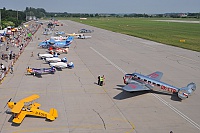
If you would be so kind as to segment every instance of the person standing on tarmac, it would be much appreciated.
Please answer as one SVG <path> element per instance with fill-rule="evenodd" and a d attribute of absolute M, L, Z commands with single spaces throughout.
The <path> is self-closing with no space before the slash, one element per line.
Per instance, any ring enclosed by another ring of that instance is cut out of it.
<path fill-rule="evenodd" d="M 104 84 L 105 80 L 104 74 L 101 78 L 100 76 L 100 86 L 103 86 L 105 83 Z"/>

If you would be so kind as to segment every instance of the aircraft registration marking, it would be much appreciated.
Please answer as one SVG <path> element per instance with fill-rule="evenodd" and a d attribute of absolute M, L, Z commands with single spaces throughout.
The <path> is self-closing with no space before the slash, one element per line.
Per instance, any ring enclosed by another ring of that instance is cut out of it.
<path fill-rule="evenodd" d="M 157 78 L 159 75 L 157 73 L 153 73 L 149 75 L 151 78 Z"/>
<path fill-rule="evenodd" d="M 136 89 L 138 87 L 136 85 L 132 84 L 128 84 L 128 87 L 129 85 L 132 89 Z"/>
<path fill-rule="evenodd" d="M 47 117 L 47 114 L 40 112 L 36 111 L 35 114 L 38 115 L 42 116 L 43 117 Z"/>
<path fill-rule="evenodd" d="M 162 85 L 161 88 L 163 90 L 165 90 L 173 93 L 177 91 L 176 90 L 172 88 L 167 87 Z"/>

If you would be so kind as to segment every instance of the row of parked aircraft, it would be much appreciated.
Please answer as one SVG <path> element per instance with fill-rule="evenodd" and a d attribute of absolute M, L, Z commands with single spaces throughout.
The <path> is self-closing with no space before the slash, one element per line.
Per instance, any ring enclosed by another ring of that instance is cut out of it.
<path fill-rule="evenodd" d="M 58 116 L 58 113 L 56 109 L 55 108 L 51 108 L 49 112 L 44 111 L 40 109 L 39 109 L 41 105 L 38 103 L 33 101 L 39 98 L 39 95 L 35 94 L 32 95 L 27 97 L 17 102 L 11 102 L 12 98 L 9 100 L 8 101 L 6 105 L 12 110 L 9 111 L 13 114 L 13 118 L 12 120 L 13 124 L 21 124 L 26 115 L 46 118 L 47 120 L 51 121 L 55 120 Z M 37 76 L 44 74 L 54 74 L 56 71 L 56 67 L 52 67 L 54 66 L 47 68 L 27 68 L 27 73 Z M 73 38 L 66 38 L 62 38 L 63 41 L 65 39 L 65 43 L 60 41 L 57 41 L 56 45 L 54 42 L 54 44 L 55 46 L 68 45 L 72 42 Z M 45 59 L 48 63 L 48 58 L 51 59 L 54 57 L 58 58 L 58 55 L 47 54 L 42 55 L 38 54 L 38 55 L 41 59 Z M 63 62 L 67 62 L 67 61 L 66 57 L 62 59 Z M 59 40 L 61 38 L 56 37 L 52 39 Z M 62 60 L 58 60 L 56 61 L 60 61 Z M 51 62 L 50 59 L 49 62 Z M 4 109 L 6 107 L 5 105 Z"/>
<path fill-rule="evenodd" d="M 85 36 L 82 34 L 77 35 L 73 34 L 72 36 L 65 37 L 59 36 L 64 34 L 62 33 L 64 32 L 56 32 L 56 35 L 60 35 L 55 37 L 51 37 L 51 39 L 41 42 L 38 46 L 43 48 L 47 48 L 49 49 L 49 53 L 42 54 L 38 53 L 38 57 L 48 63 L 50 67 L 48 68 L 32 68 L 28 67 L 27 69 L 27 73 L 29 73 L 35 76 L 40 76 L 43 74 L 54 74 L 56 71 L 56 69 L 71 68 L 69 69 L 74 68 L 74 66 L 73 62 L 71 62 L 67 63 L 67 58 L 65 57 L 61 59 L 56 52 L 58 50 L 62 51 L 58 53 L 68 53 L 69 48 L 75 36 L 81 39 L 89 38 L 92 36 Z M 12 115 L 13 113 L 13 117 L 12 122 L 16 124 L 20 124 L 27 115 L 31 116 L 42 117 L 46 118 L 46 119 L 51 121 L 55 120 L 58 116 L 58 112 L 55 108 L 51 108 L 49 112 L 45 112 L 45 111 L 39 109 L 40 105 L 39 103 L 33 101 L 39 98 L 39 95 L 35 94 L 30 96 L 23 99 L 16 103 L 11 101 L 12 97 L 7 103 L 7 105 L 11 110 Z M 83 33 L 90 32 L 86 30 L 87 31 Z M 47 32 L 47 30 L 44 31 Z"/>
<path fill-rule="evenodd" d="M 73 62 L 66 62 L 68 61 L 66 57 L 62 58 L 62 59 L 57 56 L 63 53 L 68 53 L 69 49 L 70 46 L 73 41 L 74 37 L 75 36 L 61 36 L 61 33 L 62 33 L 63 34 L 64 32 L 60 32 L 58 31 L 55 33 L 60 33 L 58 36 L 52 36 L 51 38 L 41 42 L 38 46 L 41 48 L 47 49 L 50 51 L 47 53 L 42 53 L 44 54 L 38 53 L 38 58 L 44 60 L 48 65 L 49 63 L 49 68 L 27 68 L 27 73 L 29 73 L 35 76 L 40 76 L 40 78 L 42 74 L 54 74 L 56 71 L 56 69 L 62 70 L 64 68 L 70 68 L 70 69 L 74 68 L 74 66 Z"/>

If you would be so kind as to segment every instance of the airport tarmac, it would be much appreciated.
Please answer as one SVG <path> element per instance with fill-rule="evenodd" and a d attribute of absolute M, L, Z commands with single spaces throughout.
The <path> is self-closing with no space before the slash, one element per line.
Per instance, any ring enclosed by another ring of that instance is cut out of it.
<path fill-rule="evenodd" d="M 14 66 L 14 74 L 8 74 L 0 86 L 0 133 L 48 133 L 62 132 L 65 133 L 100 133 L 104 132 L 111 133 L 168 133 L 172 131 L 175 133 L 200 133 L 200 100 L 199 98 L 200 92 L 199 88 L 200 84 L 200 53 L 170 46 L 146 40 L 101 29 L 66 20 L 62 20 L 63 26 L 55 27 L 60 31 L 64 31 L 68 33 L 74 33 L 83 28 L 94 30 L 92 34 L 86 34 L 93 37 L 90 39 L 75 39 L 69 50 L 69 54 L 59 56 L 62 57 L 66 56 L 69 61 L 74 61 L 75 69 L 65 69 L 58 71 L 53 75 L 50 74 L 44 75 L 40 78 L 26 75 L 26 67 L 49 67 L 42 60 L 38 60 L 37 53 L 45 53 L 45 49 L 39 49 L 37 46 L 40 41 L 51 36 L 41 35 L 43 31 L 41 27 L 35 35 L 34 39 L 26 48 Z M 186 100 L 180 101 L 175 94 L 140 92 L 129 93 L 121 90 L 124 85 L 122 78 L 125 73 L 133 73 L 134 71 L 147 75 L 156 71 L 160 71 L 164 73 L 161 81 L 171 84 L 177 87 L 183 87 L 191 82 L 195 82 L 197 86 L 197 90 Z M 58 118 L 51 122 L 47 121 L 43 118 L 29 117 L 25 117 L 21 125 L 17 126 L 12 124 L 11 114 L 4 113 L 8 108 L 3 108 L 11 97 L 14 102 L 33 94 L 39 94 L 40 98 L 35 101 L 41 104 L 40 110 L 49 111 L 51 107 L 58 109 Z M 103 87 L 97 85 L 97 75 L 105 75 L 106 81 Z M 34 57 L 31 57 L 32 50 L 34 53 Z M 37 39 L 39 36 L 40 40 Z"/>

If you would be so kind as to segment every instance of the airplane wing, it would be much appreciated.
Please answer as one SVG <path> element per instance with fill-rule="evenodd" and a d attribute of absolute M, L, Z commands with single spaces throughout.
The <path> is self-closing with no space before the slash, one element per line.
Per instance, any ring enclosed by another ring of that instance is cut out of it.
<path fill-rule="evenodd" d="M 33 95 L 32 95 L 19 101 L 19 102 L 23 103 L 26 102 L 30 102 L 39 98 L 39 95 L 35 94 Z"/>
<path fill-rule="evenodd" d="M 59 65 L 55 65 L 54 67 L 59 69 L 63 68 L 63 67 Z"/>
<path fill-rule="evenodd" d="M 21 123 L 26 115 L 27 114 L 23 111 L 24 112 L 19 113 L 13 120 L 12 122 L 19 124 Z"/>
<path fill-rule="evenodd" d="M 12 108 L 11 112 L 14 113 L 19 113 L 23 107 L 24 105 L 24 103 L 23 102 L 19 102 Z"/>
<path fill-rule="evenodd" d="M 33 69 L 33 72 L 32 73 L 37 75 L 41 75 L 42 74 L 42 70 L 40 69 Z"/>
<path fill-rule="evenodd" d="M 36 109 L 40 107 L 41 105 L 41 104 L 34 102 L 31 106 L 31 108 L 36 108 Z"/>
<path fill-rule="evenodd" d="M 18 102 L 16 104 L 12 109 L 11 112 L 15 113 L 19 113 L 24 106 L 25 101 L 26 102 L 30 102 L 40 97 L 38 96 L 40 95 L 33 94 L 35 95 L 33 95 L 21 100 Z"/>
<path fill-rule="evenodd" d="M 152 79 L 156 80 L 160 80 L 162 78 L 163 74 L 162 72 L 157 71 L 153 73 L 148 75 L 147 76 Z"/>
<path fill-rule="evenodd" d="M 132 83 L 131 83 L 123 87 L 122 89 L 129 92 L 137 91 L 150 90 L 152 90 L 145 85 L 140 84 L 135 82 L 134 82 Z"/>

